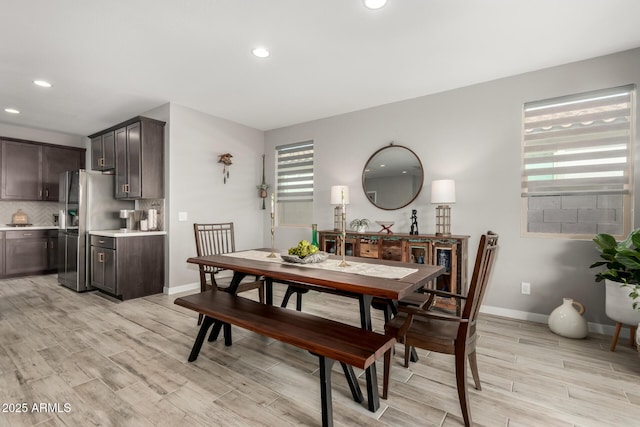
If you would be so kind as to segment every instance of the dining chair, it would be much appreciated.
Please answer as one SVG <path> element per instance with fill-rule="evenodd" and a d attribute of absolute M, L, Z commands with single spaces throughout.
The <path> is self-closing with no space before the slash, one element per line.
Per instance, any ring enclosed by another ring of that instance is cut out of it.
<path fill-rule="evenodd" d="M 467 367 L 466 362 L 468 358 L 476 389 L 481 390 L 476 358 L 476 324 L 479 311 L 488 283 L 497 251 L 498 235 L 490 231 L 481 236 L 468 294 L 465 296 L 437 290 L 424 289 L 433 296 L 426 300 L 422 306 L 402 305 L 398 307 L 399 312 L 394 318 L 385 324 L 385 332 L 405 345 L 405 355 L 404 366 L 409 367 L 410 347 L 416 347 L 434 352 L 454 355 L 457 390 L 465 426 L 472 426 L 467 387 Z M 461 314 L 438 312 L 430 310 L 433 299 L 437 296 L 455 298 L 461 302 Z M 383 398 L 387 398 L 390 372 L 390 357 L 386 357 L 384 363 Z"/>
<path fill-rule="evenodd" d="M 203 256 L 235 252 L 235 243 L 234 222 L 228 222 L 226 223 L 214 223 L 208 224 L 194 223 L 194 231 L 197 256 Z M 216 276 L 225 269 L 215 267 L 200 265 L 199 268 L 201 292 L 207 291 L 212 288 L 228 292 L 230 283 L 230 277 L 223 279 L 228 279 L 229 283 Z M 255 279 L 241 282 L 238 287 L 237 293 L 257 289 L 260 303 L 264 303 L 264 280 L 259 276 L 255 276 Z M 198 325 L 202 323 L 203 316 L 201 313 L 198 318 Z"/>

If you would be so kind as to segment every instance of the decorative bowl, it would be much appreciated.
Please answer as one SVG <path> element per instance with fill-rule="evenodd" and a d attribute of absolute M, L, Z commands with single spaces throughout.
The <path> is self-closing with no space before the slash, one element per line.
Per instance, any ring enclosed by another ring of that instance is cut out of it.
<path fill-rule="evenodd" d="M 281 258 L 286 262 L 293 263 L 305 264 L 312 263 L 318 263 L 326 261 L 330 255 L 326 252 L 320 251 L 302 258 L 298 257 L 300 256 L 285 254 L 280 254 Z"/>

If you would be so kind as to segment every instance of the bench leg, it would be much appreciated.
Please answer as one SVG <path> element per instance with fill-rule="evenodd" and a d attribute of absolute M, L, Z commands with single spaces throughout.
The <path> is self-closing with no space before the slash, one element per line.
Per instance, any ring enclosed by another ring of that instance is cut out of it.
<path fill-rule="evenodd" d="M 216 341 L 222 328 L 223 324 L 222 322 L 216 321 L 209 336 L 208 341 L 211 342 Z"/>
<path fill-rule="evenodd" d="M 331 370 L 335 360 L 322 356 L 319 356 L 320 374 L 321 397 L 322 417 L 322 427 L 333 427 L 332 406 L 331 383 Z"/>
<path fill-rule="evenodd" d="M 354 372 L 352 366 L 349 365 L 342 362 L 340 362 L 344 371 L 345 375 L 351 391 L 354 401 L 361 403 L 365 400 L 362 393 L 358 382 Z"/>
<path fill-rule="evenodd" d="M 224 334 L 225 346 L 231 346 L 232 344 L 231 326 L 228 322 L 223 324 Z"/>
<path fill-rule="evenodd" d="M 372 363 L 365 371 L 366 376 L 367 390 L 368 404 L 368 408 L 371 412 L 375 412 L 379 409 L 380 403 L 379 398 L 377 378 L 377 373 L 375 363 Z"/>
<path fill-rule="evenodd" d="M 195 341 L 190 355 L 187 361 L 191 362 L 196 360 L 205 338 L 208 330 L 215 321 L 214 319 L 207 316 L 205 316 L 202 322 L 202 324 Z"/>

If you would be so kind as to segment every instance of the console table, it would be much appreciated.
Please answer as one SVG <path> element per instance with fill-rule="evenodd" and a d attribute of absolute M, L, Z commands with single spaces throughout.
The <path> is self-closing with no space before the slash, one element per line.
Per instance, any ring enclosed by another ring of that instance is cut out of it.
<path fill-rule="evenodd" d="M 432 235 L 416 235 L 395 233 L 391 234 L 372 232 L 361 233 L 353 231 L 347 231 L 345 242 L 345 255 L 396 261 L 419 263 L 445 266 L 445 273 L 437 279 L 436 283 L 429 285 L 437 289 L 467 295 L 468 244 L 469 236 L 454 235 L 447 237 Z M 341 247 L 342 233 L 338 231 L 319 231 L 319 237 L 320 249 L 332 254 L 341 255 Z"/>

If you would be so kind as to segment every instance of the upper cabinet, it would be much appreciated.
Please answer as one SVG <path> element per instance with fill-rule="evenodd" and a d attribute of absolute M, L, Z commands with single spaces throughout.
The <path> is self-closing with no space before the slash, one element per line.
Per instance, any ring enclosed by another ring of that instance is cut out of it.
<path fill-rule="evenodd" d="M 137 117 L 90 136 L 92 143 L 92 166 L 98 167 L 101 159 L 94 157 L 100 155 L 98 140 L 102 145 L 102 153 L 105 154 L 105 141 L 111 138 L 106 136 L 112 134 L 114 143 L 115 193 L 115 198 L 132 200 L 139 199 L 152 199 L 164 197 L 164 130 L 165 122 L 143 117 Z"/>
<path fill-rule="evenodd" d="M 2 199 L 15 200 L 42 200 L 42 155 L 41 146 L 33 144 L 9 141 L 3 140 L 1 154 L 2 158 L 2 183 L 0 196 Z"/>
<path fill-rule="evenodd" d="M 58 186 L 59 174 L 64 171 L 78 169 L 84 166 L 85 149 L 52 145 L 20 140 L 6 139 L 0 139 L 1 173 L 0 198 L 6 200 L 54 201 L 58 200 Z"/>
<path fill-rule="evenodd" d="M 111 131 L 91 138 L 91 169 L 98 171 L 109 171 L 115 169 L 115 148 L 114 131 Z"/>
<path fill-rule="evenodd" d="M 60 173 L 80 169 L 84 168 L 85 150 L 55 146 L 43 146 L 43 187 L 42 200 L 49 201 L 59 201 L 59 187 Z"/>

